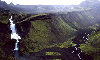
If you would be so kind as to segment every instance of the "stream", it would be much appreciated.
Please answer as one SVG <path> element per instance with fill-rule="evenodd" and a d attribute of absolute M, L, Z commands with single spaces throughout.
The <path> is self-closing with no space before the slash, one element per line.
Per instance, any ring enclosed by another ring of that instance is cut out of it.
<path fill-rule="evenodd" d="M 73 51 L 71 53 L 76 55 L 76 57 L 77 55 L 80 60 L 84 60 L 87 59 L 87 60 L 89 59 L 92 60 L 90 59 L 91 57 L 90 56 L 86 56 L 84 52 L 84 55 L 83 52 L 77 47 L 80 47 L 79 43 L 80 44 L 85 44 L 86 42 L 87 40 L 88 42 L 88 37 L 91 33 L 91 30 L 79 30 L 78 35 L 72 40 L 75 45 L 73 48 L 72 46 L 73 50 L 72 48 Z M 84 56 L 86 57 L 83 57 Z M 90 58 L 89 58 L 89 57 L 90 57 Z"/>
<path fill-rule="evenodd" d="M 68 59 L 68 60 L 73 60 L 74 57 L 76 57 L 77 60 L 86 60 L 86 59 L 89 60 L 90 59 L 91 60 L 91 56 L 85 55 L 85 53 L 82 52 L 82 51 L 78 48 L 80 45 L 79 44 L 85 44 L 86 41 L 88 41 L 88 37 L 89 36 L 91 31 L 87 31 L 87 30 L 79 30 L 78 35 L 76 36 L 76 38 L 73 39 L 73 42 L 75 45 L 74 47 L 64 48 L 62 50 L 61 48 L 48 48 L 48 49 L 45 49 L 37 53 L 36 53 L 33 52 L 33 53 L 29 54 L 32 55 L 32 57 L 35 57 L 35 54 L 43 55 L 45 52 L 47 52 L 47 51 L 52 51 L 53 50 L 54 52 L 60 52 L 62 56 L 61 57 L 62 60 L 65 60 Z M 15 55 L 18 59 L 19 53 L 18 50 L 19 50 L 18 44 L 20 39 L 22 38 L 17 34 L 16 28 L 15 28 L 15 25 L 12 19 L 12 15 L 11 18 L 9 19 L 10 20 L 10 28 L 12 30 L 12 33 L 11 33 L 11 39 L 15 39 L 16 40 L 16 43 L 15 43 L 14 53 L 15 53 Z M 44 55 L 44 57 L 43 56 L 40 56 L 41 58 L 45 58 L 45 59 L 42 60 L 46 60 L 46 57 L 47 59 L 50 58 L 50 57 Z M 23 56 L 22 60 L 27 60 L 27 59 L 25 59 L 27 57 Z M 63 56 L 63 57 L 62 57 Z M 59 57 L 58 58 L 59 58 Z"/>
<path fill-rule="evenodd" d="M 49 57 L 44 55 L 45 56 L 45 60 L 47 59 L 54 58 L 55 60 L 55 58 L 63 60 L 92 60 L 92 57 L 89 55 L 87 55 L 83 52 L 82 52 L 80 48 L 77 48 L 81 46 L 78 44 L 85 44 L 86 42 L 87 40 L 88 42 L 88 37 L 91 33 L 91 30 L 80 30 L 82 29 L 78 30 L 79 31 L 77 35 L 73 40 L 74 45 L 75 44 L 73 47 L 65 48 L 48 48 L 41 51 L 37 53 L 32 53 L 30 54 L 39 55 L 37 54 L 42 55 L 46 52 L 57 52 L 61 53 L 61 56 L 57 57 L 53 57 L 49 56 Z M 41 57 L 44 58 L 43 56 Z"/>

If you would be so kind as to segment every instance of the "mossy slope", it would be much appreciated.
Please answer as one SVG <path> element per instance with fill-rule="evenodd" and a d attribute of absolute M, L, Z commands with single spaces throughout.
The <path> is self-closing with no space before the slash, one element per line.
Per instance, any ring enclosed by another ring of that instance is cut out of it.
<path fill-rule="evenodd" d="M 72 37 L 73 37 L 75 32 L 76 32 L 76 29 L 74 29 L 66 23 L 59 17 L 59 18 L 55 16 L 52 16 L 51 19 L 43 20 L 41 20 L 31 21 L 31 27 L 29 32 L 27 36 L 23 38 L 22 39 L 20 43 L 22 45 L 20 47 L 22 52 L 26 53 L 33 52 L 37 52 L 43 49 L 48 48 L 56 46 L 54 45 L 65 41 L 66 41 Z M 26 45 L 23 45 L 24 44 Z"/>
<path fill-rule="evenodd" d="M 85 43 L 87 44 L 82 44 L 80 45 L 80 49 L 87 54 L 92 55 L 94 58 L 94 60 L 100 60 L 100 31 L 96 32 L 93 32 L 88 38 L 89 40 Z"/>

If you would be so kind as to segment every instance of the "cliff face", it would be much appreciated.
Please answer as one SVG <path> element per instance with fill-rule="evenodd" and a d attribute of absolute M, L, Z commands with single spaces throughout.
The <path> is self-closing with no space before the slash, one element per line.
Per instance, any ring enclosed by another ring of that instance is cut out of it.
<path fill-rule="evenodd" d="M 0 12 L 0 52 L 1 56 L 0 54 L 0 59 L 3 60 L 1 59 L 6 60 L 10 58 L 7 58 L 13 56 L 13 52 L 11 51 L 15 48 L 14 47 L 15 40 L 11 40 L 11 35 L 10 37 L 11 32 L 10 28 L 9 24 L 10 25 L 9 21 L 10 15 L 9 13 L 2 13 L 7 11 L 2 11 L 4 12 Z"/>

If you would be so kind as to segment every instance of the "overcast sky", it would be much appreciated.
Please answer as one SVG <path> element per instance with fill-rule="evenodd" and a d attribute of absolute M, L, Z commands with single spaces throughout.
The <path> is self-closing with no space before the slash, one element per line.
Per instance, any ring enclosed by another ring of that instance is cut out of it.
<path fill-rule="evenodd" d="M 81 3 L 81 2 L 85 0 L 3 0 L 1 1 L 5 1 L 9 4 L 11 2 L 13 2 L 16 6 L 16 4 L 25 5 L 77 5 Z"/>

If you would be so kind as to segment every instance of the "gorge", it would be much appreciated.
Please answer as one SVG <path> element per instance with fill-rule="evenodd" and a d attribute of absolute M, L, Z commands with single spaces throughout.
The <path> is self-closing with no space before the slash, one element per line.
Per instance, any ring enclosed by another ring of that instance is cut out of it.
<path fill-rule="evenodd" d="M 81 6 L 74 6 L 75 10 L 73 8 L 72 10 L 74 11 L 67 11 L 68 8 L 69 10 L 71 6 L 67 7 L 66 5 L 64 12 L 59 12 L 61 11 L 55 13 L 51 13 L 53 7 L 50 8 L 47 4 L 47 6 L 42 6 L 40 5 L 27 7 L 32 8 L 31 10 L 29 9 L 26 11 L 20 7 L 11 6 L 7 4 L 4 2 L 0 1 L 0 55 L 1 53 L 0 58 L 2 60 L 100 60 L 100 9 L 99 2 L 96 3 L 92 5 L 94 6 L 89 5 L 87 8 L 86 4 L 84 4 Z M 58 7 L 63 7 L 61 6 L 56 5 L 55 8 Z M 51 11 L 47 13 L 46 13 L 47 8 L 48 6 L 48 11 Z M 38 12 L 38 13 L 39 14 L 35 14 L 35 12 Z M 89 0 L 91 4 L 92 4 L 90 0 Z M 28 8 L 24 5 L 26 8 L 24 9 Z M 18 6 L 20 6 L 19 4 Z M 31 7 L 35 7 L 33 8 Z M 42 13 L 40 13 L 41 11 Z M 96 5 L 97 4 L 99 5 Z M 26 12 L 28 13 L 25 13 Z"/>

